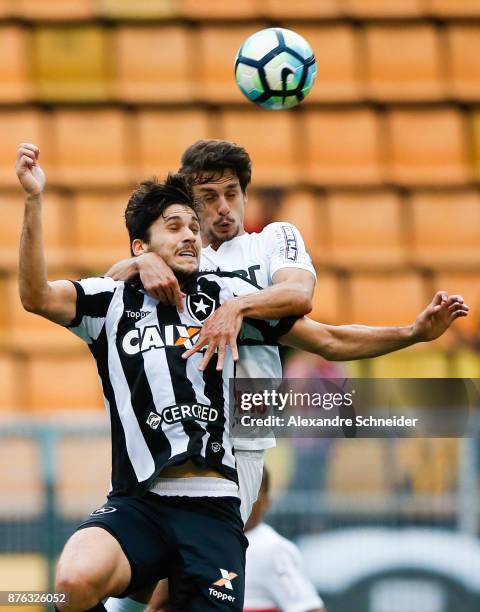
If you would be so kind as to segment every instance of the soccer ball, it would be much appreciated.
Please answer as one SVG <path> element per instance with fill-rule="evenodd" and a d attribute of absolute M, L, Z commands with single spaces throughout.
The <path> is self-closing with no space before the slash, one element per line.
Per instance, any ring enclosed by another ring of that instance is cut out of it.
<path fill-rule="evenodd" d="M 248 99 L 265 108 L 277 110 L 291 108 L 303 100 L 312 88 L 316 75 L 316 60 L 311 48 L 304 38 L 295 32 L 284 28 L 269 28 L 257 32 L 250 36 L 241 46 L 235 59 L 235 78 L 240 89 Z"/>

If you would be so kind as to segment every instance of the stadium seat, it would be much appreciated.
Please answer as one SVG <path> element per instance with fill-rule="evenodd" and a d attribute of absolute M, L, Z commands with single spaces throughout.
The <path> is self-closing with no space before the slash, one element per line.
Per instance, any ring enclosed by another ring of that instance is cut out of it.
<path fill-rule="evenodd" d="M 425 12 L 436 17 L 458 17 L 462 18 L 471 17 L 476 17 L 480 16 L 480 4 L 479 0 L 456 0 L 452 2 L 452 0 L 425 0 Z"/>
<path fill-rule="evenodd" d="M 42 165 L 48 172 L 49 154 L 49 150 L 51 143 L 43 129 L 44 124 L 42 115 L 32 110 L 24 110 L 17 109 L 13 110 L 5 110 L 0 113 L 0 130 L 2 145 L 0 151 L 0 187 L 14 187 L 18 190 L 18 180 L 15 174 L 14 166 L 17 149 L 19 144 L 23 142 L 34 143 L 38 144 L 41 148 L 41 155 Z"/>
<path fill-rule="evenodd" d="M 433 26 L 426 25 L 402 26 L 374 26 L 367 28 L 366 34 L 367 48 L 367 94 L 369 98 L 381 100 L 415 101 L 424 100 L 435 100 L 442 97 L 445 87 L 442 81 L 440 50 L 440 41 L 437 33 Z"/>
<path fill-rule="evenodd" d="M 465 134 L 462 115 L 453 109 L 428 110 L 406 110 L 392 111 L 388 118 L 389 137 L 391 142 L 388 169 L 389 176 L 392 181 L 409 185 L 456 185 L 468 182 L 470 175 L 467 164 Z"/>
<path fill-rule="evenodd" d="M 262 29 L 263 25 L 256 23 L 248 26 L 232 26 L 228 27 L 208 26 L 199 28 L 199 53 L 200 61 L 195 71 L 195 87 L 197 94 L 202 100 L 217 103 L 226 103 L 233 102 L 237 103 L 248 102 L 247 98 L 242 94 L 235 81 L 233 64 L 235 56 L 244 40 L 255 31 Z"/>
<path fill-rule="evenodd" d="M 23 214 L 23 198 L 21 193 L 13 193 L 7 192 L 0 194 L 0 217 L 2 220 L 0 227 L 0 269 L 8 271 L 16 270 L 18 259 L 18 250 Z"/>
<path fill-rule="evenodd" d="M 304 174 L 303 180 L 309 183 L 320 184 L 334 184 L 348 185 L 377 183 L 382 180 L 383 174 L 380 147 L 381 136 L 377 116 L 369 110 L 321 111 L 310 111 L 305 114 L 305 141 L 300 137 L 307 156 L 307 163 L 303 166 Z"/>
<path fill-rule="evenodd" d="M 475 110 L 472 117 L 471 122 L 471 129 L 473 141 L 473 146 L 471 151 L 473 159 L 473 166 L 474 178 L 478 181 L 480 177 L 480 110 Z"/>
<path fill-rule="evenodd" d="M 28 361 L 28 408 L 33 411 L 39 412 L 101 409 L 103 405 L 102 394 L 95 363 L 87 348 L 82 348 L 81 352 L 58 354 L 47 353 L 41 354 L 30 354 Z"/>
<path fill-rule="evenodd" d="M 77 192 L 74 196 L 73 200 L 74 212 L 74 246 L 71 263 L 81 268 L 96 271 L 100 274 L 104 274 L 114 262 L 130 256 L 129 239 L 125 224 L 124 214 L 130 193 L 125 191 L 116 191 L 107 193 Z"/>
<path fill-rule="evenodd" d="M 480 225 L 480 197 L 476 191 L 466 191 L 450 192 L 438 192 L 415 192 L 412 197 L 413 240 L 413 253 L 414 261 L 422 265 L 434 267 L 440 270 L 456 267 L 457 269 L 480 268 L 480 246 L 478 238 L 478 229 Z"/>
<path fill-rule="evenodd" d="M 39 515 L 43 508 L 43 490 L 41 478 L 41 464 L 38 443 L 34 440 L 27 437 L 0 437 L 0 465 L 10 467 L 0 471 L 0 489 L 2 493 L 2 502 L 0 506 L 0 519 L 6 519 L 34 517 Z"/>
<path fill-rule="evenodd" d="M 474 272 L 466 272 L 462 271 L 454 272 L 442 272 L 435 274 L 435 286 L 437 290 L 444 290 L 451 294 L 460 294 L 464 296 L 465 301 L 471 308 L 469 316 L 462 318 L 455 323 L 455 327 L 447 332 L 452 338 L 452 340 L 458 340 L 458 334 L 465 336 L 465 338 L 473 339 L 474 336 L 478 338 L 479 330 L 479 318 L 478 313 L 480 302 L 480 274 L 478 271 Z"/>
<path fill-rule="evenodd" d="M 306 103 L 317 102 L 331 102 L 357 100 L 361 95 L 361 84 L 358 78 L 358 38 L 354 29 L 346 25 L 325 25 L 305 26 L 295 23 L 284 25 L 297 32 L 306 39 L 312 48 L 317 60 L 317 75 L 315 85 L 306 99 Z"/>
<path fill-rule="evenodd" d="M 16 390 L 16 382 L 18 379 L 18 370 L 16 367 L 16 361 L 14 356 L 7 352 L 1 350 L 0 355 L 0 380 L 2 381 L 0 387 L 0 411 L 12 411 L 18 408 Z"/>
<path fill-rule="evenodd" d="M 197 0 L 180 0 L 180 5 L 183 16 L 192 19 L 211 19 L 230 20 L 252 18 L 257 16 L 259 11 L 256 0 L 243 0 L 240 2 L 218 2 L 218 0 L 202 0 L 202 3 Z"/>
<path fill-rule="evenodd" d="M 316 19 L 326 17 L 335 17 L 340 13 L 342 0 L 323 0 L 319 3 L 318 0 L 298 0 L 295 2 L 285 2 L 285 0 L 264 0 L 260 3 L 262 15 L 270 19 Z"/>
<path fill-rule="evenodd" d="M 401 201 L 393 192 L 381 191 L 352 193 L 348 192 L 333 192 L 327 196 L 328 214 L 330 225 L 330 260 L 333 265 L 350 268 L 367 268 L 382 269 L 400 266 L 407 262 L 402 228 L 403 222 Z"/>
<path fill-rule="evenodd" d="M 159 27 L 130 26 L 118 28 L 115 33 L 115 60 L 116 64 L 115 97 L 123 101 L 132 102 L 169 102 L 190 101 L 195 92 L 190 79 L 190 63 L 192 54 L 190 48 L 191 34 L 186 28 L 177 26 Z M 175 53 L 170 52 L 175 48 Z"/>
<path fill-rule="evenodd" d="M 128 164 L 128 156 L 127 125 L 125 115 L 119 110 L 102 109 L 90 110 L 78 110 L 62 109 L 53 112 L 53 133 L 56 144 L 56 159 L 52 179 L 60 184 L 74 187 L 99 186 L 122 186 L 130 183 L 132 178 Z"/>
<path fill-rule="evenodd" d="M 480 379 L 480 356 L 478 352 L 471 348 L 466 348 L 462 349 L 458 349 L 453 353 L 451 361 L 451 371 L 450 376 L 454 377 L 467 378 Z M 480 391 L 477 386 L 477 393 Z"/>
<path fill-rule="evenodd" d="M 276 221 L 286 221 L 295 225 L 299 230 L 303 237 L 308 253 L 316 263 L 326 263 L 328 251 L 327 238 L 327 224 L 325 206 L 321 199 L 309 191 L 293 191 L 284 197 L 277 211 L 276 216 Z"/>
<path fill-rule="evenodd" d="M 0 589 L 5 591 L 15 589 L 22 590 L 29 589 L 33 591 L 46 591 L 48 587 L 48 562 L 44 555 L 36 554 L 2 553 L 0 556 Z M 32 612 L 40 609 L 38 607 L 26 606 L 17 606 L 17 612 Z"/>
<path fill-rule="evenodd" d="M 113 19 L 126 19 L 130 20 L 139 19 L 139 20 L 152 19 L 171 18 L 179 15 L 181 0 L 135 0 L 135 3 L 130 0 L 96 0 L 96 13 L 101 16 Z"/>
<path fill-rule="evenodd" d="M 450 51 L 450 60 L 449 64 L 450 72 L 450 96 L 464 100 L 476 100 L 480 99 L 480 68 L 475 59 L 480 52 L 480 27 L 476 26 L 457 26 L 451 25 L 447 30 L 448 47 Z"/>
<path fill-rule="evenodd" d="M 367 501 L 373 495 L 387 495 L 389 488 L 389 472 L 387 466 L 387 455 L 385 441 L 373 439 L 339 439 L 334 441 L 328 464 L 327 483 L 327 493 L 332 494 L 358 494 L 357 502 L 358 502 L 357 510 L 360 510 L 360 503 L 366 499 L 360 499 L 361 494 L 365 494 Z M 371 502 L 371 506 L 378 507 L 380 500 L 376 497 Z"/>
<path fill-rule="evenodd" d="M 313 306 L 312 311 L 308 316 L 313 319 L 328 324 L 342 324 L 346 322 L 344 308 L 344 300 L 342 300 L 342 282 L 333 272 L 317 272 L 317 281 L 313 298 Z"/>
<path fill-rule="evenodd" d="M 0 17 L 3 18 L 12 16 L 14 8 L 12 0 L 0 0 Z"/>
<path fill-rule="evenodd" d="M 416 16 L 421 16 L 423 7 L 422 0 L 402 0 L 398 2 L 390 0 L 341 0 L 342 4 L 342 11 L 345 15 L 362 18 L 396 18 Z"/>
<path fill-rule="evenodd" d="M 298 175 L 296 161 L 298 156 L 297 147 L 301 146 L 295 136 L 296 130 L 295 117 L 290 114 L 256 110 L 250 111 L 226 111 L 222 113 L 220 120 L 220 132 L 223 138 L 237 143 L 246 148 L 252 159 L 252 181 L 254 185 L 279 186 L 291 185 L 295 182 Z"/>
<path fill-rule="evenodd" d="M 39 27 L 34 30 L 32 59 L 36 90 L 36 96 L 42 100 L 53 101 L 102 101 L 108 98 L 110 84 L 107 72 L 107 54 L 108 50 L 105 30 L 99 27 Z"/>
<path fill-rule="evenodd" d="M 154 175 L 164 178 L 169 171 L 175 171 L 179 168 L 181 155 L 186 148 L 197 140 L 210 137 L 208 119 L 207 114 L 199 110 L 186 110 L 184 111 L 143 111 L 138 114 L 136 127 L 139 141 L 139 166 L 136 173 L 137 179 L 141 179 Z"/>
<path fill-rule="evenodd" d="M 0 103 L 15 103 L 27 101 L 31 96 L 31 85 L 29 71 L 29 64 L 27 54 L 27 34 L 25 30 L 16 26 L 4 26 L 0 28 Z"/>
<path fill-rule="evenodd" d="M 88 19 L 93 17 L 94 13 L 94 4 L 97 0 L 41 0 L 41 2 L 32 2 L 29 0 L 14 0 L 13 7 L 14 15 L 23 19 L 42 20 L 49 20 L 53 21 L 62 20 Z"/>
<path fill-rule="evenodd" d="M 369 377 L 374 378 L 442 378 L 450 376 L 449 365 L 445 352 L 437 348 L 439 342 L 435 342 L 431 349 L 426 349 L 415 347 L 410 348 L 397 352 L 378 357 L 369 361 Z"/>
<path fill-rule="evenodd" d="M 103 506 L 109 487 L 111 464 L 111 450 L 109 438 L 105 436 L 78 433 L 80 434 L 64 436 L 59 439 L 57 450 L 57 483 L 58 509 L 62 517 L 77 520 L 81 519 L 97 508 Z"/>
<path fill-rule="evenodd" d="M 433 296 L 424 287 L 422 277 L 412 272 L 399 272 L 395 273 L 357 273 L 350 280 L 351 302 L 351 310 L 349 319 L 352 323 L 370 325 L 403 325 L 412 323 L 420 312 L 424 309 Z"/>

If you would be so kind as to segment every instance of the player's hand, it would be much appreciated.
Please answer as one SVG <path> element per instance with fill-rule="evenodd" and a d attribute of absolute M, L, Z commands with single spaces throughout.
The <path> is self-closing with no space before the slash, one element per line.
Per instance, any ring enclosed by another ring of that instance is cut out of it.
<path fill-rule="evenodd" d="M 234 361 L 238 361 L 237 337 L 243 321 L 243 316 L 235 299 L 230 299 L 225 302 L 206 320 L 200 333 L 199 338 L 195 345 L 181 356 L 186 359 L 203 348 L 207 347 L 203 358 L 198 367 L 199 371 L 203 371 L 216 351 L 218 352 L 218 357 L 216 369 L 219 371 L 223 369 L 226 350 L 230 347 Z"/>
<path fill-rule="evenodd" d="M 421 314 L 417 318 L 413 326 L 413 334 L 417 341 L 431 341 L 441 336 L 457 318 L 467 316 L 470 307 L 464 303 L 463 295 L 453 295 L 449 296 L 445 291 L 439 291 L 435 295 L 432 301 Z"/>
<path fill-rule="evenodd" d="M 140 278 L 145 289 L 149 295 L 165 304 L 176 306 L 179 311 L 183 313 L 183 305 L 182 301 L 185 296 L 181 290 L 177 279 L 173 271 L 165 262 L 162 257 L 152 252 L 148 252 L 138 256 L 136 261 Z"/>
<path fill-rule="evenodd" d="M 16 160 L 16 174 L 26 195 L 37 196 L 42 193 L 46 182 L 45 174 L 38 162 L 40 151 L 36 145 L 29 143 L 21 143 L 18 148 Z"/>

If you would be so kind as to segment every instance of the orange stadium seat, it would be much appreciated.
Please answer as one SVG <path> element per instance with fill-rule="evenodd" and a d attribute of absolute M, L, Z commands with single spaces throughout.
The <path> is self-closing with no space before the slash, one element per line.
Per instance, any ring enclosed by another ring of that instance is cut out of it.
<path fill-rule="evenodd" d="M 99 274 L 104 274 L 112 264 L 116 261 L 130 256 L 129 239 L 125 224 L 124 213 L 131 192 L 115 191 L 106 193 L 78 192 L 74 195 L 73 201 L 74 207 L 74 238 L 71 264 L 86 269 L 98 271 Z"/>
<path fill-rule="evenodd" d="M 459 294 L 463 295 L 465 301 L 471 308 L 469 316 L 460 319 L 455 325 L 455 329 L 447 332 L 455 340 L 457 331 L 465 335 L 478 337 L 479 331 L 479 315 L 478 315 L 480 304 L 480 275 L 479 271 L 471 272 L 457 271 L 459 272 L 440 272 L 435 275 L 435 288 L 438 290 L 444 290 L 451 294 Z"/>
<path fill-rule="evenodd" d="M 18 250 L 23 214 L 23 198 L 20 192 L 12 193 L 7 192 L 0 194 L 0 217 L 2 220 L 0 227 L 0 269 L 11 271 L 16 270 L 18 259 Z"/>
<path fill-rule="evenodd" d="M 125 115 L 119 110 L 102 109 L 90 110 L 72 110 L 62 109 L 53 112 L 53 135 L 55 139 L 57 156 L 52 177 L 55 181 L 65 185 L 82 187 L 91 186 L 122 186 L 130 183 L 131 179 L 128 156 L 127 125 Z"/>
<path fill-rule="evenodd" d="M 333 17 L 339 15 L 341 0 L 323 0 L 319 3 L 318 0 L 297 0 L 294 2 L 285 2 L 285 0 L 263 0 L 260 9 L 265 17 L 282 19 L 289 18 L 299 19 L 308 18 L 318 19 L 320 17 Z"/>
<path fill-rule="evenodd" d="M 232 26 L 228 27 L 208 26 L 199 28 L 199 64 L 195 71 L 195 88 L 198 92 L 199 97 L 203 100 L 217 103 L 234 102 L 238 103 L 243 102 L 247 103 L 247 99 L 241 92 L 235 82 L 233 62 L 237 52 L 244 40 L 255 31 L 262 29 L 263 25 L 257 23 L 249 26 Z"/>
<path fill-rule="evenodd" d="M 109 76 L 107 72 L 107 43 L 105 29 L 95 27 L 39 27 L 34 30 L 32 55 L 37 96 L 43 100 L 65 101 L 106 100 L 109 94 Z"/>
<path fill-rule="evenodd" d="M 220 2 L 217 0 L 203 0 L 199 3 L 198 0 L 180 0 L 180 5 L 183 16 L 192 19 L 233 19 L 242 19 L 256 17 L 259 11 L 258 4 L 255 0 L 243 0 L 240 2 Z"/>
<path fill-rule="evenodd" d="M 407 262 L 402 227 L 402 206 L 398 196 L 391 192 L 382 191 L 365 193 L 333 192 L 327 197 L 331 244 L 330 258 L 333 265 L 351 268 L 365 268 L 382 269 L 400 266 Z"/>
<path fill-rule="evenodd" d="M 378 17 L 393 18 L 400 17 L 421 16 L 423 7 L 423 0 L 403 0 L 399 1 L 385 0 L 341 0 L 342 4 L 342 11 L 345 15 L 363 18 Z"/>
<path fill-rule="evenodd" d="M 463 269 L 475 267 L 480 269 L 480 246 L 478 238 L 478 229 L 480 225 L 480 198 L 477 192 L 471 191 L 461 191 L 457 192 L 416 192 L 412 197 L 414 256 L 415 262 L 440 269 L 455 267 Z"/>
<path fill-rule="evenodd" d="M 207 114 L 199 110 L 187 110 L 183 111 L 143 111 L 138 114 L 136 128 L 139 141 L 139 166 L 137 172 L 137 180 L 154 175 L 164 178 L 169 171 L 176 171 L 180 165 L 180 157 L 186 148 L 197 140 L 210 137 L 208 119 Z"/>
<path fill-rule="evenodd" d="M 176 26 L 158 27 L 130 26 L 118 28 L 115 33 L 115 52 L 116 72 L 115 95 L 121 100 L 132 102 L 164 102 L 190 101 L 194 95 L 189 71 L 191 51 L 189 47 L 191 35 L 186 28 Z M 170 52 L 175 48 L 175 53 Z"/>
<path fill-rule="evenodd" d="M 344 304 L 344 300 L 342 300 L 342 282 L 333 272 L 317 272 L 317 281 L 313 298 L 313 306 L 312 311 L 308 316 L 313 319 L 328 324 L 342 324 L 346 322 Z"/>
<path fill-rule="evenodd" d="M 480 97 L 480 68 L 476 59 L 480 51 L 480 27 L 476 26 L 455 26 L 451 25 L 447 30 L 448 47 L 450 51 L 450 96 L 464 100 L 478 100 Z"/>
<path fill-rule="evenodd" d="M 0 378 L 1 382 L 0 387 L 0 411 L 13 411 L 18 408 L 16 387 L 18 379 L 19 380 L 15 357 L 9 353 L 1 350 L 0 355 Z"/>
<path fill-rule="evenodd" d="M 325 25 L 305 26 L 294 23 L 284 25 L 297 32 L 309 42 L 317 59 L 317 76 L 315 84 L 307 99 L 307 103 L 312 102 L 319 102 L 351 100 L 359 99 L 361 93 L 361 86 L 358 76 L 358 67 L 357 63 L 359 55 L 357 46 L 358 42 L 357 35 L 354 29 L 346 25 L 323 26 Z"/>
<path fill-rule="evenodd" d="M 388 118 L 389 133 L 391 144 L 389 164 L 389 175 L 392 181 L 410 185 L 437 185 L 460 184 L 468 181 L 470 176 L 466 155 L 465 131 L 461 114 L 452 109 L 426 111 L 406 110 L 392 111 Z"/>
<path fill-rule="evenodd" d="M 412 272 L 400 272 L 396 273 L 358 273 L 352 276 L 350 283 L 351 303 L 351 311 L 349 319 L 352 323 L 370 325 L 405 325 L 413 322 L 417 316 L 425 307 L 432 297 L 429 292 L 425 289 L 422 277 Z"/>
<path fill-rule="evenodd" d="M 374 26 L 367 28 L 367 89 L 369 98 L 384 100 L 429 100 L 442 98 L 444 90 L 444 84 L 442 80 L 440 50 L 440 43 L 436 30 L 431 26 L 427 25 L 413 26 Z"/>
<path fill-rule="evenodd" d="M 325 206 L 321 199 L 309 191 L 293 191 L 284 198 L 276 214 L 276 220 L 289 222 L 295 225 L 302 234 L 307 250 L 314 261 L 320 263 L 325 263 L 328 251 L 327 239 L 328 224 L 327 226 Z"/>
<path fill-rule="evenodd" d="M 2 145 L 0 151 L 0 187 L 13 187 L 18 188 L 18 182 L 14 168 L 16 154 L 18 146 L 21 142 L 36 143 L 41 147 L 41 158 L 42 164 L 48 172 L 49 150 L 51 143 L 47 137 L 48 135 L 44 129 L 44 124 L 42 115 L 34 111 L 16 109 L 14 110 L 7 110 L 0 112 L 0 130 Z"/>
<path fill-rule="evenodd" d="M 16 437 L 0 438 L 0 464 L 10 468 L 0 470 L 0 489 L 2 493 L 2 502 L 0 506 L 0 517 L 4 520 L 8 518 L 23 518 L 39 516 L 43 509 L 43 491 L 41 469 L 41 461 L 38 443 L 32 438 Z"/>
<path fill-rule="evenodd" d="M 221 134 L 223 138 L 237 143 L 246 148 L 252 159 L 252 170 L 253 184 L 256 186 L 260 185 L 279 186 L 292 184 L 296 181 L 297 175 L 296 159 L 295 116 L 287 113 L 273 113 L 266 111 L 252 110 L 254 111 L 224 111 L 220 117 Z M 264 113 L 269 113 L 267 117 Z"/>
<path fill-rule="evenodd" d="M 165 18 L 176 17 L 179 13 L 181 0 L 135 0 L 135 3 L 130 0 L 96 0 L 96 13 L 101 16 L 116 19 L 126 19 L 131 20 L 136 19 Z"/>
<path fill-rule="evenodd" d="M 28 43 L 27 34 L 25 30 L 16 26 L 5 26 L 0 28 L 0 102 L 5 103 L 14 103 L 27 101 L 31 96 L 31 85 L 29 71 L 28 53 L 27 46 Z"/>
<path fill-rule="evenodd" d="M 463 18 L 468 17 L 475 17 L 480 16 L 480 4 L 479 0 L 425 0 L 425 12 L 428 14 L 440 17 L 459 17 Z"/>
<path fill-rule="evenodd" d="M 305 145 L 307 160 L 304 169 L 304 181 L 318 184 L 371 184 L 382 180 L 383 173 L 380 146 L 380 131 L 378 121 L 374 112 L 369 110 L 315 111 L 311 110 L 305 114 Z"/>
<path fill-rule="evenodd" d="M 87 19 L 93 17 L 95 0 L 42 0 L 39 2 L 32 2 L 29 0 L 15 0 L 13 3 L 15 15 L 24 19 L 57 20 L 64 20 Z"/>
<path fill-rule="evenodd" d="M 480 176 L 480 110 L 475 110 L 472 117 L 471 125 L 473 140 L 473 145 L 472 149 L 474 178 L 478 180 Z"/>
<path fill-rule="evenodd" d="M 28 362 L 28 409 L 39 412 L 101 409 L 103 404 L 102 394 L 95 363 L 86 346 L 81 352 L 60 354 L 30 354 Z"/>
<path fill-rule="evenodd" d="M 8 17 L 13 15 L 14 8 L 14 4 L 12 0 L 0 0 L 0 17 Z"/>

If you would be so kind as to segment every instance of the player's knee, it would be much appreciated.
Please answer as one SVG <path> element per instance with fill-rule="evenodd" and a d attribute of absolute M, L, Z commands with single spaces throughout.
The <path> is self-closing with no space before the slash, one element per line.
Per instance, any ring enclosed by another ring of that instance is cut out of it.
<path fill-rule="evenodd" d="M 55 591 L 67 594 L 67 603 L 63 605 L 59 606 L 62 611 L 67 612 L 75 612 L 92 608 L 99 602 L 102 596 L 98 589 L 98 585 L 90 574 L 77 568 L 65 568 L 59 567 L 56 578 Z"/>

